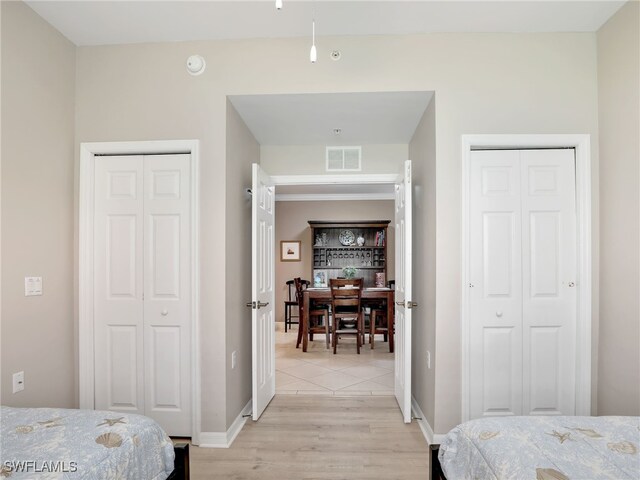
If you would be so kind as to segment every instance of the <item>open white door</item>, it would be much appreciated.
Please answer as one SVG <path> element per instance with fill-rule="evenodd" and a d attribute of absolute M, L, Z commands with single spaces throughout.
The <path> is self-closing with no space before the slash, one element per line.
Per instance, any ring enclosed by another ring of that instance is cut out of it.
<path fill-rule="evenodd" d="M 412 327 L 411 318 L 412 308 L 417 306 L 412 300 L 412 211 L 411 160 L 406 160 L 395 186 L 395 278 L 396 284 L 395 298 L 396 302 L 395 313 L 395 395 L 403 415 L 404 423 L 411 423 L 411 339 Z"/>
<path fill-rule="evenodd" d="M 274 311 L 274 262 L 275 188 L 271 179 L 257 164 L 253 164 L 252 171 L 252 300 L 250 305 L 252 309 L 252 399 L 253 421 L 258 419 L 275 394 L 275 334 Z"/>

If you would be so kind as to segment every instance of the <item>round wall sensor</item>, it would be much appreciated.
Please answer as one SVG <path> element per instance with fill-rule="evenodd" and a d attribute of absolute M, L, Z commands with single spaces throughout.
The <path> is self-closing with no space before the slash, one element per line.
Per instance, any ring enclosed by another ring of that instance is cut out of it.
<path fill-rule="evenodd" d="M 199 75 L 205 71 L 206 63 L 203 57 L 199 55 L 191 55 L 187 60 L 187 70 L 189 74 L 194 75 Z"/>
<path fill-rule="evenodd" d="M 330 58 L 335 61 L 336 61 L 340 60 L 341 56 L 341 52 L 338 50 L 333 50 L 330 54 Z"/>

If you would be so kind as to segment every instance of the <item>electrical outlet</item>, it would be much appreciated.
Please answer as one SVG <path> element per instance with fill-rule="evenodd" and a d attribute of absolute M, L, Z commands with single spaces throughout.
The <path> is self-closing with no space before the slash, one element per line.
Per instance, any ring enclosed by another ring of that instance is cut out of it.
<path fill-rule="evenodd" d="M 237 351 L 233 351 L 231 355 L 231 365 L 232 369 L 235 369 L 237 364 Z"/>
<path fill-rule="evenodd" d="M 427 351 L 426 354 L 426 360 L 427 368 L 430 369 L 431 367 L 431 356 L 430 351 Z"/>
<path fill-rule="evenodd" d="M 13 392 L 14 394 L 20 391 L 24 390 L 24 371 L 22 371 L 13 374 Z"/>

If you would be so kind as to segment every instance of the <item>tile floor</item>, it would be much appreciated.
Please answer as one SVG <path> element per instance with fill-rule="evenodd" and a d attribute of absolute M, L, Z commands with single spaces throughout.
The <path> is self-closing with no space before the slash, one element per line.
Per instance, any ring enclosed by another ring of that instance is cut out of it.
<path fill-rule="evenodd" d="M 381 335 L 376 337 L 375 350 L 371 349 L 368 343 L 361 350 L 360 356 L 356 352 L 355 337 L 350 336 L 340 340 L 338 344 L 338 352 L 334 355 L 331 348 L 325 348 L 325 336 L 315 334 L 313 342 L 309 342 L 308 352 L 302 352 L 302 347 L 296 349 L 297 325 L 285 333 L 283 322 L 276 322 L 276 394 L 301 394 L 349 396 L 394 395 L 394 354 L 389 353 L 388 344 L 384 342 Z M 369 341 L 367 335 L 364 341 Z"/>

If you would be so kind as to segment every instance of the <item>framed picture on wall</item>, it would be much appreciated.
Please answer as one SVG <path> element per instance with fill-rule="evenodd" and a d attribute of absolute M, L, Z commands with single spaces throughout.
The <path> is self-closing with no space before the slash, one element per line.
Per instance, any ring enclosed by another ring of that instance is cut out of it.
<path fill-rule="evenodd" d="M 297 262 L 301 261 L 301 241 L 280 241 L 280 251 L 281 253 L 280 260 L 284 262 Z"/>
<path fill-rule="evenodd" d="M 327 275 L 327 271 L 325 270 L 315 270 L 313 276 L 313 287 L 320 288 L 324 288 L 328 286 Z"/>

